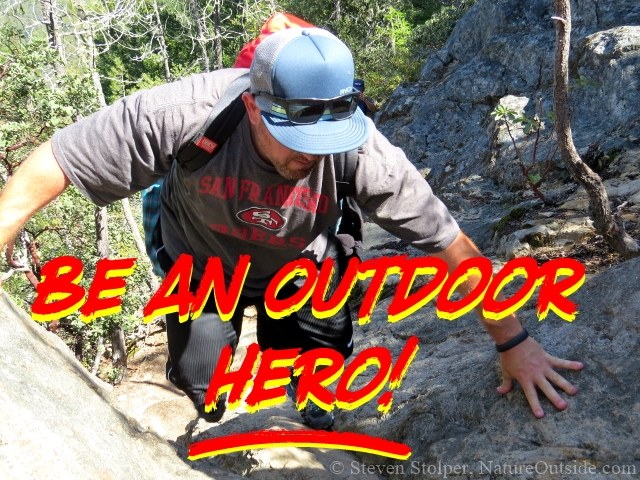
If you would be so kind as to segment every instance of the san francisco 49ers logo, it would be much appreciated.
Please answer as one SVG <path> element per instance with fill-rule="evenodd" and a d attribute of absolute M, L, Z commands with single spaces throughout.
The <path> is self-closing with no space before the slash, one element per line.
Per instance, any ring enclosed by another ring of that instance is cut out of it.
<path fill-rule="evenodd" d="M 271 209 L 263 208 L 257 208 L 253 207 L 237 213 L 237 217 L 242 221 L 246 223 L 260 225 L 270 230 L 280 230 L 286 223 L 286 218 L 282 217 L 279 213 Z"/>

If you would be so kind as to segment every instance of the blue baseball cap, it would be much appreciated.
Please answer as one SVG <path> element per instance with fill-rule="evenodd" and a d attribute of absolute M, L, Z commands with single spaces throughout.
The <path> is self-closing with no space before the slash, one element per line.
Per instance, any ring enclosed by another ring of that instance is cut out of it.
<path fill-rule="evenodd" d="M 351 53 L 345 44 L 326 30 L 315 28 L 292 28 L 273 33 L 256 47 L 250 73 L 252 94 L 264 93 L 286 99 L 330 99 L 354 92 L 354 63 Z M 336 120 L 330 115 L 325 115 L 316 123 L 309 125 L 292 124 L 282 113 L 282 108 L 265 97 L 255 96 L 256 102 L 261 111 L 265 126 L 276 140 L 291 150 L 309 154 L 332 154 L 346 152 L 363 145 L 369 136 L 369 125 L 360 108 L 348 119 Z"/>
<path fill-rule="evenodd" d="M 361 92 L 363 92 L 365 89 L 365 83 L 363 79 L 355 79 L 353 83 L 353 87 L 357 90 Z"/>

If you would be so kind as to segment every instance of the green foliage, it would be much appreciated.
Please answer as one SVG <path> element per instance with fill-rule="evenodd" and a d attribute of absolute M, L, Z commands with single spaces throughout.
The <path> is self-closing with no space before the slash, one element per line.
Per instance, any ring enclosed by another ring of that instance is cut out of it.
<path fill-rule="evenodd" d="M 56 76 L 52 65 L 59 60 L 57 52 L 49 47 L 43 40 L 26 41 L 22 33 L 13 26 L 0 26 L 0 157 L 9 176 L 33 147 L 50 137 L 55 130 L 71 123 L 79 117 L 89 114 L 95 107 L 95 94 L 88 75 L 81 73 Z"/>
<path fill-rule="evenodd" d="M 333 0 L 299 0 L 280 2 L 284 9 L 322 28 L 326 28 L 334 33 L 349 46 L 353 54 L 356 67 L 356 76 L 365 80 L 367 96 L 371 97 L 378 105 L 382 104 L 402 81 L 416 81 L 419 72 L 420 60 L 414 56 L 409 44 L 415 26 L 410 19 L 415 17 L 413 4 L 406 0 L 382 0 L 340 1 L 340 21 L 336 19 L 335 5 Z"/>
<path fill-rule="evenodd" d="M 417 80 L 421 63 L 426 55 L 443 44 L 456 22 L 477 0 L 341 0 L 339 20 L 334 0 L 282 0 L 278 3 L 262 1 L 247 3 L 222 2 L 220 11 L 223 67 L 231 67 L 243 44 L 259 35 L 261 24 L 275 11 L 288 11 L 318 26 L 334 32 L 351 48 L 356 64 L 356 75 L 365 79 L 368 95 L 381 105 L 401 82 Z M 97 59 L 97 67 L 101 74 L 104 92 L 108 103 L 139 89 L 165 82 L 163 59 L 159 53 L 158 32 L 150 26 L 151 0 L 140 0 L 139 13 L 147 18 L 146 23 L 132 20 L 125 35 L 110 30 L 95 42 L 105 44 L 107 38 L 119 38 L 118 42 L 109 46 Z M 172 79 L 203 70 L 201 49 L 206 48 L 211 70 L 215 68 L 214 34 L 215 28 L 213 3 L 202 0 L 179 2 L 172 0 L 159 0 L 158 5 L 168 53 Z M 196 18 L 204 19 L 204 23 L 198 27 Z M 197 41 L 204 36 L 206 40 L 201 44 Z"/>
<path fill-rule="evenodd" d="M 108 104 L 137 90 L 165 83 L 164 61 L 159 49 L 159 33 L 149 25 L 154 23 L 149 19 L 153 8 L 150 0 L 140 0 L 139 13 L 147 16 L 145 22 L 131 22 L 125 35 L 121 35 L 114 31 L 107 32 L 105 36 L 109 38 L 118 37 L 118 41 L 112 45 L 98 57 L 97 67 L 102 76 L 102 84 Z M 164 33 L 172 79 L 204 71 L 201 48 L 197 41 L 201 34 L 206 37 L 203 43 L 210 62 L 210 70 L 215 69 L 215 55 L 213 38 L 215 34 L 213 3 L 205 0 L 185 2 L 180 2 L 169 0 L 158 0 L 160 19 Z M 257 36 L 264 21 L 272 12 L 266 11 L 258 1 L 249 12 L 247 6 L 230 2 L 221 2 L 222 6 L 220 17 L 224 21 L 221 26 L 223 68 L 232 67 L 238 53 L 246 41 Z M 199 32 L 194 15 L 204 18 L 204 32 Z"/>
<path fill-rule="evenodd" d="M 406 14 L 391 7 L 384 17 L 384 21 L 376 28 L 376 35 L 380 38 L 384 38 L 384 42 L 379 42 L 376 48 L 368 48 L 360 53 L 359 64 L 360 68 L 370 65 L 377 67 L 371 69 L 363 68 L 362 74 L 369 78 L 369 85 L 367 94 L 381 103 L 386 100 L 402 81 L 412 81 L 418 78 L 420 63 L 413 55 L 409 48 L 409 42 L 412 32 L 412 27 L 406 19 Z M 385 45 L 388 41 L 390 45 Z"/>
<path fill-rule="evenodd" d="M 42 232 L 36 237 L 39 252 L 43 261 L 64 255 L 73 255 L 83 262 L 85 273 L 79 285 L 88 290 L 92 283 L 99 258 L 96 249 L 94 218 L 95 207 L 74 188 L 70 188 L 56 201 L 31 219 L 25 228 L 31 232 Z M 132 336 L 142 325 L 142 309 L 151 296 L 146 265 L 146 258 L 138 258 L 133 274 L 126 278 L 127 284 L 126 293 L 122 295 L 122 312 L 85 323 L 76 312 L 61 320 L 58 333 L 72 348 L 76 338 L 80 336 L 85 347 L 83 351 L 82 361 L 90 369 L 95 355 L 98 338 L 103 337 L 107 343 L 116 325 L 121 325 L 126 336 Z M 112 258 L 134 258 L 139 256 L 120 203 L 119 202 L 108 207 L 109 227 L 109 241 Z M 3 285 L 16 301 L 28 311 L 35 297 L 35 293 L 22 277 L 15 275 L 10 279 L 13 283 Z M 135 216 L 140 217 L 141 201 L 139 194 L 131 198 L 130 202 Z"/>
<path fill-rule="evenodd" d="M 145 72 L 140 77 L 138 81 L 136 82 L 135 87 L 131 87 L 131 94 L 133 91 L 151 88 L 155 86 L 164 84 L 165 80 L 162 78 L 155 76 L 155 77 Z"/>
<path fill-rule="evenodd" d="M 55 75 L 54 66 L 60 59 L 57 52 L 49 47 L 45 41 L 37 39 L 27 40 L 16 27 L 4 26 L 0 28 L 0 179 L 0 186 L 4 188 L 4 181 L 15 172 L 24 158 L 37 146 L 48 139 L 57 130 L 93 112 L 98 106 L 96 93 L 89 74 L 81 71 L 60 75 Z M 71 254 L 80 259 L 86 268 L 81 285 L 88 289 L 92 281 L 97 260 L 94 214 L 96 208 L 74 188 L 69 188 L 46 208 L 38 212 L 24 227 L 28 239 L 35 244 L 39 261 L 43 264 L 53 258 Z M 121 324 L 126 334 L 132 334 L 141 322 L 141 309 L 150 296 L 145 267 L 136 269 L 128 281 L 128 291 L 123 297 L 123 312 L 88 324 L 81 321 L 76 313 L 60 321 L 58 333 L 72 348 L 77 337 L 81 337 L 85 346 L 82 360 L 88 367 L 92 364 L 98 337 L 108 337 L 116 324 Z M 110 244 L 115 258 L 138 257 L 133 239 L 119 204 L 110 207 Z M 16 273 L 3 283 L 3 287 L 21 307 L 28 311 L 35 298 L 35 291 L 23 274 Z M 15 256 L 27 262 L 35 273 L 39 273 L 33 258 L 26 254 L 20 242 L 16 242 Z M 132 209 L 140 210 L 140 196 L 132 198 Z M 1 270 L 5 271 L 9 267 L 3 262 Z"/>
<path fill-rule="evenodd" d="M 414 53 L 418 58 L 423 59 L 429 54 L 441 48 L 451 33 L 456 23 L 478 0 L 413 0 L 413 4 L 417 7 L 419 7 L 414 15 L 423 22 L 418 24 L 413 33 L 410 43 L 410 47 Z"/>
<path fill-rule="evenodd" d="M 601 151 L 596 145 L 588 150 L 586 154 L 581 157 L 587 165 L 590 168 L 602 178 L 605 179 L 611 178 L 614 174 L 616 168 L 611 168 L 618 157 L 621 151 L 620 149 L 613 149 L 608 152 Z"/>
<path fill-rule="evenodd" d="M 544 112 L 544 114 L 545 117 L 550 124 L 555 125 L 556 120 L 556 116 L 554 112 L 552 111 L 548 111 Z"/>
<path fill-rule="evenodd" d="M 581 75 L 576 79 L 574 80 L 577 87 L 584 88 L 590 88 L 599 89 L 601 86 L 601 84 L 595 81 L 589 79 Z"/>
<path fill-rule="evenodd" d="M 49 47 L 45 41 L 37 39 L 27 40 L 20 30 L 12 26 L 3 25 L 0 30 L 0 140 L 0 187 L 4 187 L 4 181 L 15 172 L 22 160 L 37 146 L 51 137 L 54 131 L 93 111 L 97 106 L 94 90 L 89 76 L 82 72 L 56 76 L 53 65 L 60 60 L 57 52 Z M 50 207 L 41 211 L 33 217 L 26 227 L 30 237 L 39 247 L 40 259 L 48 259 L 73 252 L 86 250 L 86 239 L 96 235 L 87 233 L 83 207 L 89 205 L 75 189 L 70 189 Z M 16 301 L 25 307 L 33 301 L 35 294 L 31 286 L 22 275 L 15 275 L 3 286 L 7 291 L 14 292 Z M 18 250 L 23 246 L 17 244 Z"/>
<path fill-rule="evenodd" d="M 97 340 L 101 336 L 108 340 L 116 325 L 121 325 L 126 335 L 131 337 L 142 325 L 142 309 L 151 296 L 145 258 L 138 258 L 135 268 L 132 275 L 126 278 L 127 284 L 126 292 L 121 296 L 122 302 L 122 312 L 85 323 L 81 320 L 78 313 L 74 313 L 61 322 L 64 330 L 82 335 L 88 347 L 84 353 L 83 360 L 87 366 L 91 365 L 94 357 Z M 117 202 L 108 207 L 109 239 L 111 258 L 135 258 L 139 257 L 132 234 L 123 213 L 121 203 Z M 95 208 L 87 200 L 83 200 L 87 207 L 83 220 L 87 231 L 81 233 L 87 244 L 83 250 L 78 250 L 76 256 L 82 260 L 85 268 L 85 276 L 80 284 L 88 290 L 93 280 L 98 259 L 95 242 L 95 229 L 92 221 Z M 141 206 L 140 194 L 129 199 L 135 215 L 139 218 Z M 78 195 L 77 190 L 73 190 Z"/>
<path fill-rule="evenodd" d="M 502 232 L 509 224 L 518 220 L 519 220 L 526 215 L 527 211 L 526 207 L 518 207 L 511 210 L 504 216 L 500 220 L 489 229 L 498 233 Z"/>
<path fill-rule="evenodd" d="M 491 113 L 492 117 L 493 115 L 495 119 L 498 119 L 514 121 L 516 117 L 517 112 L 509 107 L 501 104 L 498 104 L 495 108 Z"/>
<path fill-rule="evenodd" d="M 504 124 L 516 153 L 516 159 L 523 174 L 523 188 L 528 188 L 539 198 L 544 202 L 549 202 L 539 188 L 544 181 L 551 168 L 551 163 L 557 149 L 552 150 L 544 161 L 539 161 L 539 147 L 544 143 L 550 140 L 555 134 L 555 114 L 550 111 L 544 111 L 542 107 L 542 99 L 538 97 L 537 112 L 533 118 L 523 112 L 519 112 L 505 105 L 498 104 L 490 114 L 498 121 Z M 525 159 L 523 148 L 515 138 L 518 128 L 525 136 L 524 147 L 532 141 L 534 146 L 530 159 Z M 542 118 L 546 118 L 552 126 L 549 133 L 545 136 L 540 133 L 546 128 Z"/>
<path fill-rule="evenodd" d="M 501 120 L 512 125 L 519 125 L 525 135 L 535 133 L 543 127 L 543 122 L 537 117 L 531 118 L 523 112 L 518 112 L 504 105 L 498 105 L 490 114 L 497 120 Z M 555 123 L 555 114 L 550 111 L 544 111 L 543 116 L 550 120 L 551 123 Z"/>

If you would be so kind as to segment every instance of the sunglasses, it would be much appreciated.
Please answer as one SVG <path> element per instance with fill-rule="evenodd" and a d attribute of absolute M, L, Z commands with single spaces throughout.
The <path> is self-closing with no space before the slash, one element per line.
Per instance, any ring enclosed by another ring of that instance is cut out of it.
<path fill-rule="evenodd" d="M 256 96 L 262 96 L 273 103 L 270 113 L 280 117 L 286 117 L 292 124 L 305 125 L 314 124 L 320 120 L 324 115 L 331 115 L 334 120 L 344 120 L 353 116 L 356 111 L 358 104 L 358 92 L 353 92 L 341 96 L 330 99 L 285 99 L 273 96 L 266 93 L 257 93 Z"/>

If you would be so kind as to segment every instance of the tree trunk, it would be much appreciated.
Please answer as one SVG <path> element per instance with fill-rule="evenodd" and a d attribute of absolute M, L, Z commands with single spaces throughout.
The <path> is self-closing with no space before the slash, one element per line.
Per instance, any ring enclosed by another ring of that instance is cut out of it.
<path fill-rule="evenodd" d="M 81 362 L 82 362 L 83 350 L 83 340 L 82 335 L 78 335 L 75 336 L 74 343 L 74 355 L 77 360 Z"/>
<path fill-rule="evenodd" d="M 101 259 L 109 258 L 110 254 L 108 234 L 108 213 L 106 207 L 96 207 L 95 214 L 96 236 L 96 241 L 98 257 Z M 112 361 L 115 366 L 123 366 L 123 373 L 120 380 L 127 380 L 127 354 L 123 331 L 121 325 L 116 325 L 111 334 L 112 350 Z M 96 60 L 95 51 L 91 49 L 92 78 L 94 86 L 97 92 L 98 102 L 102 108 L 106 106 L 106 102 L 98 73 L 95 67 Z M 100 337 L 95 358 L 93 364 L 92 373 L 96 374 L 104 351 L 103 343 L 103 338 Z"/>
<path fill-rule="evenodd" d="M 222 70 L 223 66 L 222 45 L 221 30 L 220 11 L 222 0 L 215 0 L 214 9 L 214 21 L 215 35 L 214 40 L 216 59 L 216 68 Z"/>
<path fill-rule="evenodd" d="M 341 21 L 341 9 L 340 0 L 333 0 L 334 4 L 334 32 L 338 37 L 339 35 L 339 25 Z"/>
<path fill-rule="evenodd" d="M 98 257 L 104 259 L 109 257 L 108 227 L 108 222 L 107 207 L 96 207 L 95 211 L 96 241 Z"/>
<path fill-rule="evenodd" d="M 95 215 L 96 231 L 96 241 L 99 259 L 104 259 L 109 257 L 108 224 L 107 207 L 96 207 Z M 121 380 L 127 380 L 127 358 L 126 345 L 124 341 L 124 334 L 120 325 L 116 325 L 113 330 L 111 335 L 112 349 L 112 362 L 115 367 L 122 366 L 123 370 L 123 374 Z"/>
<path fill-rule="evenodd" d="M 57 28 L 56 5 L 56 0 L 41 0 L 41 6 L 43 13 L 43 18 L 42 22 L 46 29 L 50 47 L 57 51 L 60 57 L 59 61 L 54 62 L 54 70 L 57 76 L 61 76 L 65 74 L 64 59 L 64 54 L 63 47 L 60 41 Z"/>
<path fill-rule="evenodd" d="M 147 254 L 144 242 L 141 236 L 136 222 L 133 216 L 128 198 L 126 198 L 121 200 L 124 213 L 129 226 L 132 232 L 136 245 L 140 257 L 146 257 Z M 147 267 L 149 275 L 151 287 L 154 293 L 159 289 L 159 283 L 157 277 L 154 272 L 150 262 L 147 262 L 148 267 Z"/>
<path fill-rule="evenodd" d="M 89 36 L 89 43 L 88 47 L 89 53 L 89 62 L 91 66 L 91 70 L 92 82 L 95 89 L 97 93 L 97 99 L 99 104 L 101 108 L 107 107 L 106 101 L 100 80 L 100 76 L 97 69 L 96 64 L 96 56 L 94 39 L 93 32 Z"/>
<path fill-rule="evenodd" d="M 106 107 L 106 102 L 100 81 L 100 77 L 98 71 L 94 69 L 92 72 L 92 81 L 95 88 L 97 92 L 98 101 L 101 108 Z"/>
<path fill-rule="evenodd" d="M 190 13 L 193 21 L 196 25 L 197 31 L 197 42 L 201 51 L 201 58 L 202 68 L 204 72 L 210 72 L 210 61 L 207 50 L 207 44 L 204 33 L 205 29 L 204 21 L 200 14 L 199 4 L 198 0 L 190 0 L 189 5 Z"/>
<path fill-rule="evenodd" d="M 104 337 L 100 336 L 97 343 L 97 348 L 96 355 L 93 363 L 91 372 L 93 376 L 97 375 L 104 350 Z"/>
<path fill-rule="evenodd" d="M 128 198 L 126 198 L 121 200 L 124 213 L 128 224 L 131 230 L 139 253 L 139 257 L 146 258 L 147 254 L 144 242 L 139 232 L 137 224 L 133 216 Z M 147 264 L 148 275 L 150 283 L 150 287 L 153 293 L 157 292 L 160 286 L 158 279 L 154 271 L 150 261 Z M 163 314 L 162 316 L 155 317 L 154 321 L 160 320 L 163 325 L 165 325 L 165 318 Z M 149 322 L 146 326 L 147 336 L 149 333 Z"/>
<path fill-rule="evenodd" d="M 626 233 L 620 221 L 614 217 L 611 211 L 606 190 L 600 177 L 594 172 L 582 161 L 575 148 L 572 137 L 568 104 L 569 53 L 570 49 L 571 19 L 570 0 L 555 0 L 556 16 L 556 44 L 554 68 L 554 111 L 556 118 L 556 124 L 558 143 L 563 162 L 575 181 L 581 185 L 587 193 L 596 231 L 603 236 L 612 249 L 626 257 L 640 256 L 640 245 Z"/>
<path fill-rule="evenodd" d="M 112 365 L 115 367 L 122 367 L 122 374 L 120 377 L 120 381 L 128 381 L 127 362 L 127 354 L 124 333 L 121 325 L 116 325 L 112 333 L 111 339 L 112 345 Z"/>
<path fill-rule="evenodd" d="M 160 46 L 160 49 L 164 64 L 165 74 L 165 79 L 167 83 L 171 82 L 171 77 L 168 52 L 166 44 L 165 39 L 164 29 L 160 18 L 157 0 L 153 0 L 153 6 L 156 24 Z"/>

